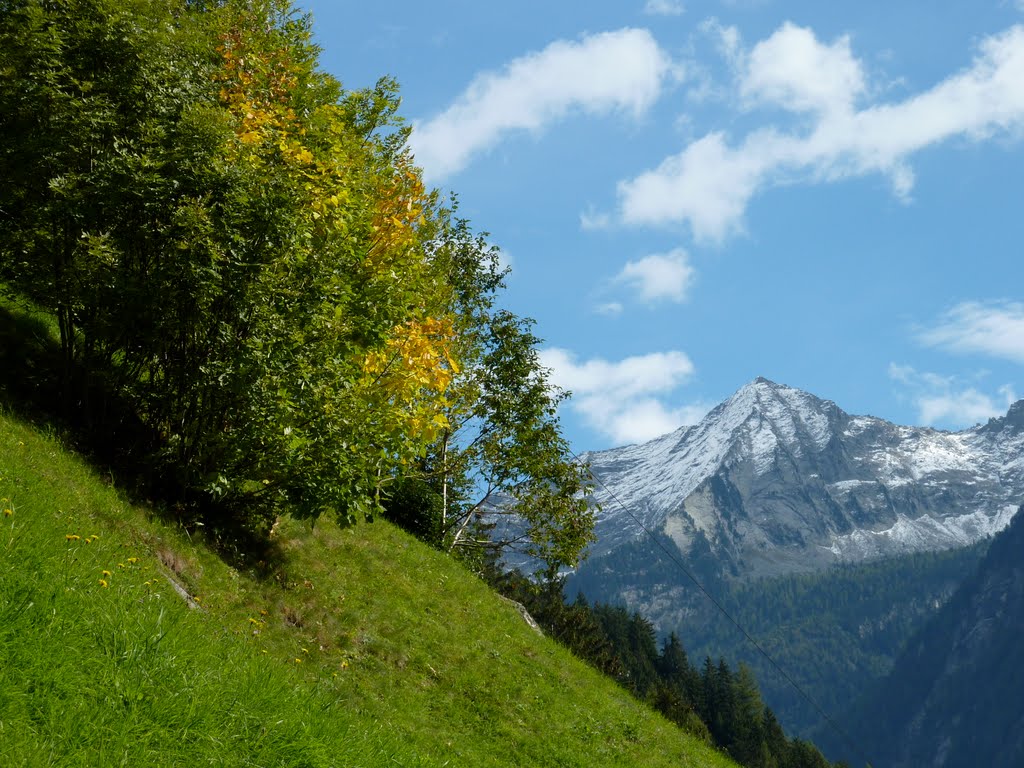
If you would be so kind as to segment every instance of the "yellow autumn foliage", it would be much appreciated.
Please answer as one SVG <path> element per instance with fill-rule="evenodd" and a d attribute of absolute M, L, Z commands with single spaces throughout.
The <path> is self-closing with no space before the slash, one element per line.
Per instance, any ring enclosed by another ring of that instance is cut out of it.
<path fill-rule="evenodd" d="M 448 424 L 446 412 L 448 404 L 445 394 L 460 369 L 451 354 L 454 333 L 452 317 L 433 318 L 429 317 L 420 320 L 410 320 L 394 328 L 384 347 L 366 356 L 362 386 L 368 391 L 368 398 L 380 405 L 387 403 L 390 407 L 391 421 L 389 432 L 410 432 L 431 443 Z"/>

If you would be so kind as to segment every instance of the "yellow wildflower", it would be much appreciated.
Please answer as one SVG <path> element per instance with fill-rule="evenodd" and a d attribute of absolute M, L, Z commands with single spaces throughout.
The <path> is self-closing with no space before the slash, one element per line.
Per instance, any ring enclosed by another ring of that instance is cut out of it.
<path fill-rule="evenodd" d="M 107 588 L 109 586 L 108 581 L 102 578 L 98 580 L 99 585 L 103 588 Z"/>
<path fill-rule="evenodd" d="M 110 578 L 112 575 L 111 571 L 105 569 L 101 571 L 103 578 Z"/>
<path fill-rule="evenodd" d="M 76 534 L 67 534 L 65 538 L 69 541 L 76 541 L 80 540 L 80 536 Z"/>
<path fill-rule="evenodd" d="M 6 517 L 9 517 L 13 515 L 13 510 L 9 508 L 5 508 L 3 511 L 3 515 Z"/>

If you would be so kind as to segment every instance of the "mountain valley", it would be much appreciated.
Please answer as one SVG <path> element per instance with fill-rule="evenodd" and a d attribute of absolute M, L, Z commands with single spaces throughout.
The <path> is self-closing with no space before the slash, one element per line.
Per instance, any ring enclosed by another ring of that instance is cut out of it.
<path fill-rule="evenodd" d="M 787 727 L 809 736 L 822 715 L 778 673 L 692 581 L 683 568 L 754 637 L 828 714 L 835 715 L 891 669 L 905 644 L 975 570 L 992 537 L 1007 526 L 1024 497 L 1024 401 L 1014 404 L 1005 416 L 959 432 L 895 425 L 874 417 L 849 415 L 832 402 L 759 377 L 716 408 L 699 423 L 643 444 L 586 454 L 598 486 L 594 496 L 602 506 L 591 556 L 568 580 L 568 594 L 581 591 L 591 600 L 624 604 L 648 617 L 663 635 L 676 631 L 692 655 L 723 656 L 749 664 L 760 680 L 766 700 Z"/>

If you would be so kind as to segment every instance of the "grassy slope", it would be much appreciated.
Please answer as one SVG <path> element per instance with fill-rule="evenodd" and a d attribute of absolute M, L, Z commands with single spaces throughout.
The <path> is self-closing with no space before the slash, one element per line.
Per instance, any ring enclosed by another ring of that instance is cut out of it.
<path fill-rule="evenodd" d="M 281 554 L 264 578 L 230 568 L 200 543 L 125 502 L 102 478 L 53 439 L 11 417 L 0 414 L 0 683 L 0 763 L 7 765 L 379 765 L 724 766 L 733 764 L 668 724 L 555 644 L 530 630 L 514 610 L 456 564 L 383 521 L 344 529 L 284 522 L 276 534 Z M 171 578 L 199 600 L 194 611 L 171 585 Z"/>

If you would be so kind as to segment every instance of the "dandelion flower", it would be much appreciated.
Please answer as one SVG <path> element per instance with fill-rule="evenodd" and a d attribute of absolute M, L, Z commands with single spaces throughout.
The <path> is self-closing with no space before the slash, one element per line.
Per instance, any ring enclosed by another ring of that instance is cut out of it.
<path fill-rule="evenodd" d="M 108 578 L 112 577 L 112 572 L 108 570 L 104 569 L 101 573 L 104 578 Z"/>
<path fill-rule="evenodd" d="M 67 534 L 65 538 L 69 541 L 76 541 L 80 540 L 80 536 L 76 534 Z"/>
<path fill-rule="evenodd" d="M 133 565 L 139 562 L 139 558 L 137 557 L 131 557 L 127 559 L 128 563 Z"/>
<path fill-rule="evenodd" d="M 308 655 L 309 654 L 309 650 L 306 648 L 302 648 L 301 650 L 303 653 Z"/>
<path fill-rule="evenodd" d="M 106 579 L 99 579 L 98 581 L 99 585 L 103 588 L 107 588 L 109 585 Z"/>
<path fill-rule="evenodd" d="M 13 510 L 9 508 L 5 508 L 3 511 L 3 515 L 6 517 L 9 517 L 13 515 Z"/>
<path fill-rule="evenodd" d="M 296 664 L 300 664 L 302 663 L 302 659 L 297 657 L 293 660 Z"/>

